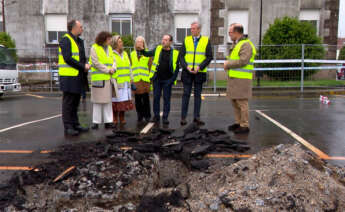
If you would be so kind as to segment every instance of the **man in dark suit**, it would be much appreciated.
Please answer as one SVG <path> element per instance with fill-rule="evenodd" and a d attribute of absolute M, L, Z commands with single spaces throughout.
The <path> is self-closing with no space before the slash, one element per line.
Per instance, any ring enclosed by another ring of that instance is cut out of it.
<path fill-rule="evenodd" d="M 59 44 L 59 66 L 60 88 L 63 92 L 62 109 L 62 118 L 66 135 L 75 136 L 80 134 L 78 133 L 88 131 L 88 129 L 81 126 L 79 122 L 77 113 L 80 102 L 81 95 L 85 92 L 86 84 L 88 84 L 86 76 L 91 65 L 87 64 L 83 40 L 78 37 L 82 34 L 83 30 L 82 24 L 76 20 L 72 20 L 67 23 L 68 33 L 64 35 Z"/>

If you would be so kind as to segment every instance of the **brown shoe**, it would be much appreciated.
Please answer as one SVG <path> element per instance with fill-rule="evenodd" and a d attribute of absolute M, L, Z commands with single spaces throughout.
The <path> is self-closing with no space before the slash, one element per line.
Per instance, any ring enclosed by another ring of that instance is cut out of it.
<path fill-rule="evenodd" d="M 120 125 L 121 124 L 123 125 L 126 124 L 125 117 L 125 113 L 126 112 L 123 111 L 119 112 Z"/>
<path fill-rule="evenodd" d="M 117 125 L 118 124 L 118 120 L 119 112 L 113 112 L 113 121 L 114 125 Z"/>
<path fill-rule="evenodd" d="M 235 134 L 245 134 L 249 133 L 250 129 L 247 127 L 240 127 L 235 130 L 234 131 Z"/>

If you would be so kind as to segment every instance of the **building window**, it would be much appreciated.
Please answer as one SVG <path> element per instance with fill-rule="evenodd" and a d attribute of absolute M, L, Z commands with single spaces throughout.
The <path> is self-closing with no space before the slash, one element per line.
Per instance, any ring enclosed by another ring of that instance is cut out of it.
<path fill-rule="evenodd" d="M 67 16 L 65 15 L 46 15 L 45 17 L 46 37 L 46 42 L 49 44 L 58 44 L 59 40 L 61 39 L 63 35 L 67 33 Z"/>
<path fill-rule="evenodd" d="M 228 23 L 229 25 L 233 23 L 237 23 L 242 24 L 242 25 L 244 29 L 244 34 L 247 35 L 248 35 L 248 23 L 249 17 L 248 19 L 249 14 L 248 10 L 229 10 L 228 17 Z M 230 36 L 226 36 L 228 37 L 228 42 L 232 42 L 229 37 Z M 228 32 L 227 30 L 226 32 Z"/>
<path fill-rule="evenodd" d="M 175 27 L 176 31 L 175 32 L 175 42 L 178 44 L 182 44 L 184 41 L 185 37 L 191 35 L 191 23 L 198 20 L 198 16 L 197 15 L 189 14 L 176 14 L 174 18 Z"/>
<path fill-rule="evenodd" d="M 320 16 L 320 12 L 319 10 L 305 9 L 306 10 L 301 10 L 300 13 L 299 19 L 303 22 L 308 22 L 312 24 L 315 28 L 318 36 L 319 32 L 319 28 Z"/>
<path fill-rule="evenodd" d="M 179 43 L 183 43 L 184 41 L 185 37 L 191 35 L 191 28 L 176 28 L 176 42 Z"/>
<path fill-rule="evenodd" d="M 132 17 L 130 16 L 112 16 L 111 27 L 111 31 L 114 32 L 115 32 L 123 36 L 132 34 Z"/>

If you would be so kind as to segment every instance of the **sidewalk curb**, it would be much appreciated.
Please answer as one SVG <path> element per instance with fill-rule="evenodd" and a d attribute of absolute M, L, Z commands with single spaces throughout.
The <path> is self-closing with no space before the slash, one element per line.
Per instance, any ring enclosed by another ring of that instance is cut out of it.
<path fill-rule="evenodd" d="M 262 91 L 253 91 L 253 97 L 264 97 L 273 96 L 277 97 L 282 96 L 300 97 L 326 95 L 345 95 L 345 90 L 341 89 L 336 89 L 338 90 L 314 90 L 316 91 L 308 90 L 303 92 L 299 91 L 289 90 L 274 90 L 266 91 L 268 90 Z M 10 96 L 20 96 L 24 95 L 29 94 L 41 95 L 47 97 L 60 97 L 62 96 L 62 92 L 56 91 L 54 92 L 23 92 L 9 93 L 5 93 L 3 97 Z M 212 93 L 207 92 L 207 93 L 203 92 L 202 96 L 207 97 L 226 97 L 226 93 L 227 92 L 223 91 L 222 92 Z M 183 93 L 183 92 L 174 90 L 172 94 L 173 97 L 181 97 Z M 90 97 L 90 93 L 87 93 L 87 97 Z M 194 96 L 193 93 L 192 96 Z M 152 92 L 151 95 L 152 97 Z"/>

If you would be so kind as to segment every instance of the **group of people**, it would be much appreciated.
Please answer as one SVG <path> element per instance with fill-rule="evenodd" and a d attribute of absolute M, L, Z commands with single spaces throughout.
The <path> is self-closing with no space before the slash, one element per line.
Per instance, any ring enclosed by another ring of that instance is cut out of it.
<path fill-rule="evenodd" d="M 104 128 L 114 128 L 118 124 L 125 124 L 125 112 L 133 109 L 132 92 L 134 96 L 138 122 L 160 122 L 160 100 L 163 91 L 163 107 L 162 124 L 169 124 L 168 118 L 170 110 L 172 87 L 176 82 L 180 66 L 182 67 L 181 80 L 183 84 L 183 92 L 180 125 L 186 125 L 189 102 L 194 84 L 194 117 L 193 122 L 200 126 L 205 124 L 200 118 L 202 85 L 206 81 L 207 67 L 213 58 L 211 44 L 208 37 L 201 35 L 201 24 L 196 21 L 191 24 L 191 36 L 187 36 L 180 51 L 173 48 L 173 37 L 167 34 L 162 37 L 162 42 L 153 49 L 148 51 L 144 37 L 139 36 L 135 39 L 134 50 L 128 55 L 124 48 L 122 38 L 118 35 L 112 36 L 109 32 L 103 31 L 98 34 L 91 48 L 89 60 L 86 59 L 83 41 L 79 37 L 83 31 L 82 24 L 76 20 L 72 20 L 67 23 L 68 33 L 64 35 L 60 42 L 59 49 L 59 72 L 61 89 L 63 93 L 62 110 L 62 118 L 65 130 L 65 135 L 78 135 L 83 132 L 87 132 L 89 129 L 80 125 L 77 114 L 78 107 L 81 95 L 88 91 L 87 73 L 91 71 L 91 101 L 93 105 L 91 129 L 98 129 L 100 124 L 104 123 Z M 248 100 L 251 96 L 251 83 L 255 48 L 251 42 L 243 36 L 243 27 L 239 24 L 232 24 L 229 29 L 229 36 L 234 41 L 232 50 L 228 59 L 224 64 L 224 68 L 228 73 L 228 93 L 235 112 L 235 123 L 227 128 L 236 133 L 249 133 L 248 108 Z M 151 119 L 151 112 L 149 94 L 153 87 L 153 116 Z"/>

